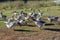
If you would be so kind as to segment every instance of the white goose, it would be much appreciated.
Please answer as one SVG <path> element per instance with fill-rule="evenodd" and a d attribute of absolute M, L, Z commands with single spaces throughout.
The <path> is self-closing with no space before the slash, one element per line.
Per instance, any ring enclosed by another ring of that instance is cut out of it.
<path fill-rule="evenodd" d="M 35 14 L 35 10 L 31 11 L 33 12 L 30 12 L 26 18 L 27 19 L 31 19 L 36 17 Z"/>
<path fill-rule="evenodd" d="M 42 17 L 44 15 L 42 11 L 41 13 L 41 10 L 37 10 L 40 11 L 38 13 L 39 17 Z"/>
<path fill-rule="evenodd" d="M 48 19 L 49 22 L 54 22 L 52 21 L 58 22 L 59 17 L 55 16 L 49 16 Z"/>
<path fill-rule="evenodd" d="M 16 25 L 14 21 L 14 18 L 12 16 L 9 20 L 8 18 L 8 22 L 7 20 L 5 23 L 7 27 L 7 28 L 11 28 L 15 26 L 13 25 Z"/>
<path fill-rule="evenodd" d="M 26 23 L 25 19 L 24 21 L 21 15 L 19 15 L 17 19 L 17 23 L 20 25 L 25 25 Z"/>
<path fill-rule="evenodd" d="M 33 19 L 34 23 L 40 28 L 42 28 L 45 24 L 45 22 L 38 18 L 37 19 Z"/>
<path fill-rule="evenodd" d="M 14 11 L 12 15 L 13 16 L 15 20 L 17 20 L 18 12 Z"/>

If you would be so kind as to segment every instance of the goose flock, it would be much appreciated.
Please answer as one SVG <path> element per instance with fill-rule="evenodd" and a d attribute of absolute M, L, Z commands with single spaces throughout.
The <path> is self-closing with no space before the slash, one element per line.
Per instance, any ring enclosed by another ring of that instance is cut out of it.
<path fill-rule="evenodd" d="M 2 18 L 7 28 L 13 28 L 18 25 L 23 25 L 21 26 L 26 25 L 27 25 L 28 22 L 27 21 L 31 20 L 40 28 L 41 28 L 47 23 L 45 21 L 41 20 L 41 17 L 44 16 L 44 13 L 40 11 L 37 13 L 34 12 L 36 11 L 29 12 L 31 13 L 26 13 L 23 11 L 22 11 L 19 13 L 15 11 L 14 11 L 11 17 L 12 18 L 7 19 L 7 16 L 5 15 L 3 15 L 2 11 L 0 14 L 0 18 Z M 58 22 L 59 17 L 57 16 L 48 16 L 47 19 L 49 22 L 53 22 L 54 21 Z"/>

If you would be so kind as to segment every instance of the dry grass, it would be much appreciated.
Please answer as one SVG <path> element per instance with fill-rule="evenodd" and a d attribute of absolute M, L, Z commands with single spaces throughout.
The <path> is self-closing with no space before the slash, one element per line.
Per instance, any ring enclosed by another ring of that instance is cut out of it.
<path fill-rule="evenodd" d="M 27 32 L 22 31 L 24 32 L 20 31 L 16 31 L 8 29 L 0 29 L 0 40 L 58 40 L 56 39 L 60 40 L 60 32 L 58 31 L 45 30 L 40 30 L 38 31 L 37 29 L 37 32 L 32 32 L 33 31 L 29 32 L 25 31 Z M 30 34 L 31 32 L 34 34 Z"/>

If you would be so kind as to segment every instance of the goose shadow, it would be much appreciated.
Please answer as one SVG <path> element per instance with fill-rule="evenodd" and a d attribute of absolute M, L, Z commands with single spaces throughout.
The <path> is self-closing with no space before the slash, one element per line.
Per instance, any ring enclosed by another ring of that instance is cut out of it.
<path fill-rule="evenodd" d="M 54 28 L 44 28 L 44 30 L 48 30 L 53 31 L 60 32 L 60 29 Z"/>
<path fill-rule="evenodd" d="M 36 27 L 36 25 L 29 24 L 26 26 L 32 27 Z"/>
<path fill-rule="evenodd" d="M 22 25 L 18 23 L 19 26 L 27 26 L 32 27 L 36 27 L 36 25 L 30 24 L 26 24 Z"/>
<path fill-rule="evenodd" d="M 56 24 L 50 23 L 46 23 L 45 26 L 51 26 Z"/>
<path fill-rule="evenodd" d="M 14 31 L 25 32 L 37 32 L 39 31 L 28 30 L 16 29 L 14 29 Z"/>
<path fill-rule="evenodd" d="M 18 25 L 21 26 L 27 26 L 32 27 L 36 27 L 36 25 L 29 24 L 27 25 Z"/>

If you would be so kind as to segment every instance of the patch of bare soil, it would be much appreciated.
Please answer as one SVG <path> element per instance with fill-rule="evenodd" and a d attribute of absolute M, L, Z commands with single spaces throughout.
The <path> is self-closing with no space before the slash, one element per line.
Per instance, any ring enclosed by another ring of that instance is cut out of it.
<path fill-rule="evenodd" d="M 35 32 L 32 36 L 32 34 L 25 33 L 21 31 L 15 31 L 11 29 L 0 29 L 0 40 L 60 40 L 60 32 L 55 30 L 56 31 L 48 30 L 49 29 L 42 30 L 38 32 Z M 30 33 L 30 32 L 29 31 L 29 33 Z"/>

